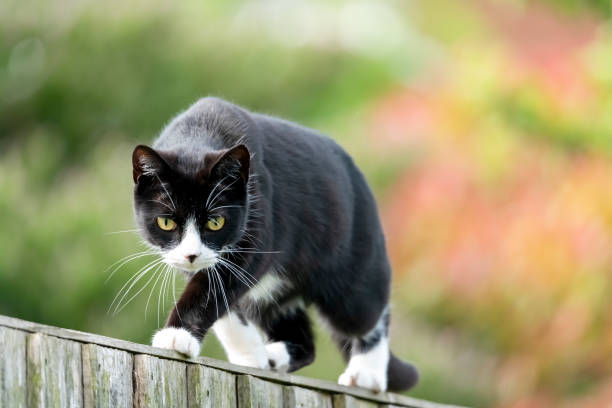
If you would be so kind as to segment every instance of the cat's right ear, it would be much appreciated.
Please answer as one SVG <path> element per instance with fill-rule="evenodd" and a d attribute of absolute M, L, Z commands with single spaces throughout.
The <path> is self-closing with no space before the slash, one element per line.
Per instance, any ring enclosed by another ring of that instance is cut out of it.
<path fill-rule="evenodd" d="M 153 149 L 145 145 L 138 145 L 134 150 L 132 155 L 133 171 L 133 178 L 135 183 L 138 183 L 139 178 L 143 175 L 159 175 L 167 165 L 162 157 Z"/>

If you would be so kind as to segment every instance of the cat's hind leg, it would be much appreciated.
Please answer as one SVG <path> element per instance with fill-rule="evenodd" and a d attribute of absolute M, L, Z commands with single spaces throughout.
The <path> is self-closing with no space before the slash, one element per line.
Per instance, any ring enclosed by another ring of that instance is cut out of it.
<path fill-rule="evenodd" d="M 348 335 L 334 327 L 332 321 L 333 336 L 348 363 L 346 370 L 340 376 L 338 381 L 341 385 L 362 387 L 376 392 L 393 391 L 402 391 L 413 387 L 418 381 L 418 372 L 412 364 L 401 361 L 390 351 L 388 338 L 389 312 L 387 306 L 380 316 L 375 326 L 363 335 Z"/>
<path fill-rule="evenodd" d="M 355 337 L 345 337 L 340 334 L 336 334 L 336 339 L 345 357 L 348 361 L 348 365 L 346 369 L 340 376 L 338 380 L 339 384 L 349 386 L 357 386 L 377 392 L 381 392 L 386 390 L 388 381 L 387 374 L 388 365 L 390 358 L 390 353 L 388 341 L 388 312 L 385 310 L 374 328 L 364 335 Z"/>
<path fill-rule="evenodd" d="M 251 367 L 261 368 L 265 369 L 269 368 L 268 359 L 268 354 L 262 338 L 254 324 L 248 320 L 239 312 L 228 312 L 224 316 L 217 320 L 213 326 L 216 335 L 225 350 L 230 363 Z"/>
<path fill-rule="evenodd" d="M 269 340 L 266 348 L 268 355 L 270 368 L 280 372 L 292 372 L 312 363 L 315 356 L 315 350 L 312 330 L 310 320 L 301 302 L 292 302 L 269 314 L 259 323 Z"/>

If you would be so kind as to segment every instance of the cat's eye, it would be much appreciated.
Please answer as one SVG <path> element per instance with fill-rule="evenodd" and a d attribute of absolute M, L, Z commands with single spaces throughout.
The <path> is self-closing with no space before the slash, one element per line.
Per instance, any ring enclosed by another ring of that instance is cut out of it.
<path fill-rule="evenodd" d="M 218 217 L 213 217 L 208 220 L 206 226 L 209 230 L 213 231 L 217 231 L 224 227 L 225 222 L 225 218 L 221 216 L 216 216 Z"/>
<path fill-rule="evenodd" d="M 165 231 L 170 231 L 174 230 L 177 226 L 176 222 L 170 218 L 162 217 L 157 217 L 157 224 L 159 228 Z"/>

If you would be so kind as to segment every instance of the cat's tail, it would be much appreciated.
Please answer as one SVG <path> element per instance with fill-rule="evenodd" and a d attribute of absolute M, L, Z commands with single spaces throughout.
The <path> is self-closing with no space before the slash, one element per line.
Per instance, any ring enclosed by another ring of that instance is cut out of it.
<path fill-rule="evenodd" d="M 416 385 L 418 381 L 419 377 L 418 373 L 414 365 L 400 360 L 392 353 L 390 353 L 390 357 L 387 369 L 387 387 L 388 391 L 404 391 Z"/>

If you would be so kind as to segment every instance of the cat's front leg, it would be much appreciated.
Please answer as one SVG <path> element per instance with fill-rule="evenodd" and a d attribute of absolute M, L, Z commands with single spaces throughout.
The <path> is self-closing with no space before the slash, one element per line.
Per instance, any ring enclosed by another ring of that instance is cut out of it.
<path fill-rule="evenodd" d="M 269 368 L 269 361 L 268 354 L 263 339 L 254 324 L 248 320 L 239 312 L 229 312 L 215 322 L 213 328 L 217 337 L 225 350 L 230 363 L 245 366 L 265 369 Z"/>
<path fill-rule="evenodd" d="M 152 340 L 151 346 L 176 351 L 190 358 L 196 357 L 200 354 L 201 344 L 206 333 L 218 317 L 226 312 L 225 305 L 221 302 L 216 303 L 209 298 L 213 297 L 209 283 L 208 275 L 204 270 L 196 274 L 189 282 L 180 298 L 173 309 L 164 328 L 156 332 Z"/>

